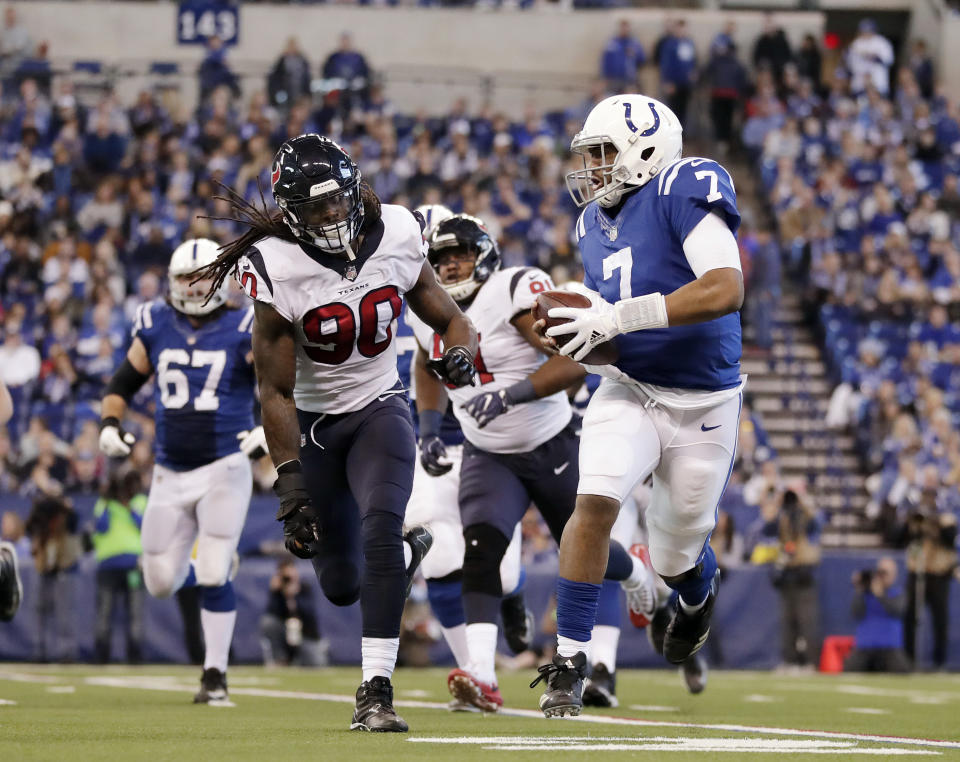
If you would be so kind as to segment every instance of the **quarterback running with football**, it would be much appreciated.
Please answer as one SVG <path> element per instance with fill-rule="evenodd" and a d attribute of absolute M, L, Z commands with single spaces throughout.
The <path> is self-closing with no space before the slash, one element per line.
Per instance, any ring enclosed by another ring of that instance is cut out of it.
<path fill-rule="evenodd" d="M 580 361 L 597 345 L 614 339 L 620 359 L 602 371 L 607 376 L 589 403 L 583 423 L 577 505 L 561 541 L 557 608 L 558 652 L 552 663 L 539 668 L 547 686 L 539 704 L 546 716 L 578 715 L 580 711 L 593 623 L 605 565 L 610 532 L 622 504 L 634 488 L 653 473 L 652 501 L 646 513 L 652 567 L 678 596 L 663 638 L 663 654 L 670 663 L 681 664 L 699 649 L 707 638 L 718 587 L 717 563 L 708 541 L 716 520 L 716 510 L 733 466 L 744 377 L 740 375 L 741 333 L 738 311 L 743 302 L 743 280 L 735 235 L 740 222 L 733 183 L 727 171 L 713 160 L 682 157 L 682 128 L 676 116 L 661 102 L 641 95 L 617 95 L 596 104 L 570 146 L 583 160 L 583 167 L 566 175 L 568 187 L 577 205 L 585 208 L 575 227 L 584 268 L 584 285 L 594 292 L 591 308 L 553 308 L 548 317 L 568 321 L 545 329 L 544 345 Z"/>
<path fill-rule="evenodd" d="M 102 403 L 99 448 L 110 457 L 128 457 L 135 438 L 121 426 L 129 401 L 151 375 L 155 374 L 155 465 L 141 529 L 144 585 L 152 596 L 166 598 L 185 586 L 201 586 L 201 624 L 205 645 L 204 669 L 195 703 L 227 703 L 227 660 L 236 618 L 236 596 L 229 576 L 251 497 L 252 473 L 248 456 L 265 455 L 263 430 L 253 422 L 255 381 L 251 348 L 252 307 L 240 310 L 227 306 L 228 284 L 222 284 L 208 295 L 209 281 L 193 283 L 192 271 L 217 259 L 219 244 L 206 238 L 184 241 L 173 253 L 168 270 L 169 292 L 167 299 L 146 303 L 137 308 L 131 346 L 107 387 Z M 196 560 L 191 564 L 190 556 L 196 542 Z"/>
<path fill-rule="evenodd" d="M 417 318 L 409 319 L 419 346 L 414 369 L 420 427 L 421 462 L 428 471 L 437 468 L 447 453 L 438 433 L 449 396 L 464 436 L 458 500 L 465 544 L 462 577 L 462 593 L 470 667 L 453 669 L 448 678 L 448 686 L 455 699 L 492 713 L 502 705 L 494 667 L 502 589 L 500 566 L 517 525 L 532 501 L 558 542 L 576 500 L 578 438 L 572 423 L 572 412 L 566 389 L 584 378 L 585 368 L 564 357 L 547 357 L 533 329 L 532 306 L 537 294 L 553 288 L 549 276 L 538 268 L 501 268 L 499 249 L 479 218 L 459 214 L 440 223 L 430 235 L 428 257 L 442 286 L 476 324 L 480 338 L 476 364 L 479 388 L 447 388 L 427 370 L 442 354 L 447 341 Z M 633 608 L 652 618 L 655 602 L 652 578 L 640 559 L 631 557 L 621 545 L 612 542 L 603 563 L 608 578 L 623 581 Z"/>
<path fill-rule="evenodd" d="M 348 154 L 329 138 L 307 133 L 286 142 L 278 150 L 272 168 L 272 192 L 280 212 L 272 214 L 236 199 L 250 230 L 224 248 L 218 261 L 206 271 L 218 284 L 233 273 L 254 302 L 253 345 L 266 439 L 279 475 L 275 484 L 287 548 L 300 557 L 311 558 L 325 597 L 344 607 L 360 600 L 362 619 L 362 683 L 358 689 L 351 729 L 385 732 L 406 732 L 407 724 L 394 712 L 391 680 L 398 651 L 401 615 L 412 574 L 429 547 L 431 536 L 420 528 L 401 534 L 413 477 L 416 446 L 406 392 L 399 383 L 394 325 L 406 297 L 409 307 L 443 337 L 447 350 L 430 367 L 454 387 L 472 384 L 477 340 L 473 326 L 438 283 L 427 261 L 419 219 L 403 207 L 381 204 Z"/>

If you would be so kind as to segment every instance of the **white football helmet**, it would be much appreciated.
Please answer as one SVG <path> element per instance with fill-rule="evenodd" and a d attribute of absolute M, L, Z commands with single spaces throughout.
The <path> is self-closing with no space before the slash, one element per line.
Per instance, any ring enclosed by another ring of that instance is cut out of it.
<path fill-rule="evenodd" d="M 176 248 L 172 255 L 168 271 L 169 293 L 170 302 L 177 311 L 189 315 L 203 315 L 211 313 L 227 301 L 229 289 L 229 279 L 226 279 L 207 301 L 207 295 L 212 282 L 208 277 L 192 283 L 194 271 L 211 263 L 219 256 L 219 245 L 211 239 L 188 239 Z"/>
<path fill-rule="evenodd" d="M 673 112 L 660 101 L 639 94 L 622 94 L 609 97 L 597 104 L 590 112 L 581 131 L 576 134 L 571 143 L 571 151 L 582 156 L 584 166 L 565 175 L 568 189 L 578 207 L 582 207 L 595 199 L 603 208 L 615 205 L 629 188 L 643 186 L 669 164 L 680 158 L 682 150 L 682 126 Z"/>
<path fill-rule="evenodd" d="M 424 240 L 428 240 L 439 223 L 454 216 L 454 212 L 446 206 L 438 204 L 424 204 L 417 207 L 413 213 L 419 213 L 425 221 L 426 225 L 423 231 L 423 236 Z"/>

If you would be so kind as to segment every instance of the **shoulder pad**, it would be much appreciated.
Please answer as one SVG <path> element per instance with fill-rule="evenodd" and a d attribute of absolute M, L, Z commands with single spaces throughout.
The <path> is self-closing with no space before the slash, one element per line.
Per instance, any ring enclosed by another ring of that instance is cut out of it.
<path fill-rule="evenodd" d="M 721 212 L 734 235 L 740 224 L 740 214 L 737 207 L 735 186 L 728 171 L 715 161 L 703 158 L 691 157 L 674 163 L 666 168 L 657 181 L 658 195 L 673 228 L 682 241 L 706 212 L 716 211 Z"/>

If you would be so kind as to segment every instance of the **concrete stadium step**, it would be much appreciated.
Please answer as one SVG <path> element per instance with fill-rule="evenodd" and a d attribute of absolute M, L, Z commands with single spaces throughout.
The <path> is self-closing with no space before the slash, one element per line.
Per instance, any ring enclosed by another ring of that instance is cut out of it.
<path fill-rule="evenodd" d="M 882 534 L 865 529 L 861 531 L 840 531 L 825 529 L 821 535 L 821 546 L 829 548 L 876 548 L 882 546 L 883 542 Z"/>
<path fill-rule="evenodd" d="M 757 377 L 749 379 L 747 389 L 754 394 L 764 393 L 773 394 L 803 394 L 823 396 L 829 396 L 833 390 L 832 384 L 821 378 L 777 378 Z"/>
<path fill-rule="evenodd" d="M 787 413 L 807 415 L 811 421 L 816 421 L 820 427 L 826 414 L 828 400 L 826 396 L 808 397 L 802 398 L 792 394 L 788 391 L 778 389 L 775 395 L 768 393 L 763 395 L 757 394 L 754 399 L 754 408 L 762 413 L 765 421 L 768 414 Z"/>
<path fill-rule="evenodd" d="M 797 342 L 788 345 L 775 343 L 773 347 L 773 353 L 775 357 L 782 358 L 790 358 L 816 360 L 821 360 L 821 353 L 814 343 L 807 341 Z"/>
<path fill-rule="evenodd" d="M 775 343 L 807 343 L 811 342 L 813 335 L 809 329 L 803 326 L 792 324 L 787 324 L 775 322 L 771 330 L 771 336 Z M 753 342 L 756 337 L 756 332 L 754 328 L 749 325 L 743 329 L 743 338 L 748 343 Z"/>
<path fill-rule="evenodd" d="M 830 451 L 835 449 L 846 454 L 854 449 L 854 438 L 848 435 L 815 434 L 800 431 L 795 434 L 770 434 L 770 443 L 780 454 L 795 450 Z"/>
<path fill-rule="evenodd" d="M 809 377 L 822 377 L 826 375 L 827 371 L 825 364 L 821 361 L 813 360 L 796 359 L 790 360 L 775 358 L 766 359 L 754 357 L 746 357 L 741 360 L 741 371 L 750 375 L 775 376 L 784 376 L 795 377 L 805 375 Z"/>
<path fill-rule="evenodd" d="M 782 469 L 805 470 L 824 470 L 832 468 L 857 469 L 859 464 L 855 455 L 806 451 L 800 454 L 788 454 L 780 453 L 778 458 Z"/>

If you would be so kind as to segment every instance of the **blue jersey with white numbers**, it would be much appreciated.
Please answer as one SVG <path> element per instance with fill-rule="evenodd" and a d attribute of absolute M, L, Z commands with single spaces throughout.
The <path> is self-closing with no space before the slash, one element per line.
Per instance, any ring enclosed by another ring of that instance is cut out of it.
<path fill-rule="evenodd" d="M 732 180 L 726 170 L 714 161 L 689 157 L 666 167 L 660 175 L 629 195 L 615 218 L 611 220 L 596 202 L 588 205 L 577 224 L 577 236 L 584 266 L 584 284 L 610 303 L 655 292 L 667 294 L 696 279 L 681 246 L 689 233 L 709 213 L 717 210 L 735 235 L 740 222 Z M 616 366 L 637 381 L 667 387 L 712 391 L 735 387 L 740 381 L 741 331 L 739 313 L 732 313 L 704 323 L 632 332 L 615 337 L 620 354 Z"/>
<path fill-rule="evenodd" d="M 224 309 L 214 318 L 195 329 L 187 317 L 165 302 L 154 301 L 137 308 L 133 335 L 144 344 L 156 376 L 155 407 L 155 458 L 157 463 L 178 471 L 195 469 L 239 450 L 237 434 L 254 428 L 253 412 L 255 373 L 250 361 L 253 306 L 240 310 Z"/>
<path fill-rule="evenodd" d="M 407 304 L 405 303 L 397 322 L 395 333 L 398 357 L 397 366 L 401 384 L 408 389 L 412 389 L 412 367 L 418 346 L 412 330 L 406 323 Z M 440 433 L 442 441 L 448 445 L 457 445 L 462 444 L 464 437 L 460 426 L 449 406 L 444 418 Z M 419 438 L 417 410 L 414 397 L 412 393 L 410 399 L 412 415 L 416 432 Z"/>

